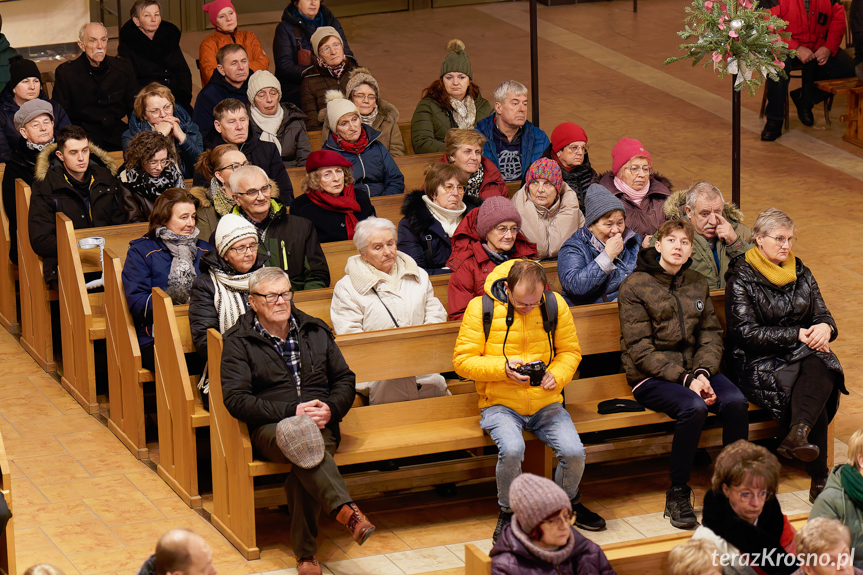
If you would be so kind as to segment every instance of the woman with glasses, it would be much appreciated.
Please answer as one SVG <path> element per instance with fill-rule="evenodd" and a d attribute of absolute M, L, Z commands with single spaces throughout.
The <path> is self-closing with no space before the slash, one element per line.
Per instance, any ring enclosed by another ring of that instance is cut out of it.
<path fill-rule="evenodd" d="M 176 104 L 175 99 L 170 89 L 158 83 L 150 83 L 139 92 L 134 102 L 134 113 L 129 118 L 129 127 L 122 135 L 123 150 L 128 149 L 134 136 L 143 131 L 156 131 L 173 140 L 178 153 L 177 165 L 184 178 L 191 178 L 194 174 L 194 167 L 199 155 L 203 152 L 203 140 L 198 126 L 193 122 L 188 112 Z"/>
<path fill-rule="evenodd" d="M 529 473 L 522 473 L 513 480 L 508 494 L 513 515 L 511 522 L 505 526 L 490 553 L 492 562 L 491 573 L 495 575 L 555 575 L 564 573 L 602 575 L 614 575 L 614 571 L 600 546 L 586 538 L 574 527 L 575 517 L 570 500 L 565 491 L 552 480 Z"/>
<path fill-rule="evenodd" d="M 144 218 L 148 218 L 152 211 L 154 202 L 166 190 L 172 188 L 185 188 L 184 178 L 177 165 L 178 159 L 172 140 L 155 131 L 146 131 L 138 134 L 133 138 L 126 152 L 125 169 L 118 175 L 126 189 L 132 192 L 134 199 Z"/>
<path fill-rule="evenodd" d="M 350 72 L 345 91 L 348 99 L 356 105 L 360 115 L 361 123 L 381 133 L 378 139 L 390 153 L 394 157 L 406 155 L 406 148 L 398 125 L 399 113 L 395 106 L 380 98 L 378 82 L 366 68 L 356 68 Z M 326 113 L 322 110 L 319 114 L 319 119 L 323 122 L 322 135 L 322 140 L 326 141 L 330 132 L 329 124 L 326 120 Z"/>
<path fill-rule="evenodd" d="M 333 90 L 345 93 L 350 71 L 357 67 L 357 63 L 353 56 L 346 52 L 343 38 L 334 27 L 324 26 L 317 29 L 311 37 L 311 45 L 314 55 L 312 59 L 313 63 L 302 74 L 302 81 L 300 85 L 300 106 L 307 116 L 307 129 L 310 131 L 322 129 L 324 121 L 320 119 L 320 112 L 327 109 L 326 93 Z"/>
<path fill-rule="evenodd" d="M 704 496 L 702 524 L 693 535 L 692 540 L 707 540 L 714 544 L 720 556 L 728 559 L 722 564 L 725 575 L 791 575 L 797 568 L 795 553 L 794 538 L 795 530 L 783 513 L 775 495 L 778 489 L 781 467 L 776 457 L 765 448 L 742 439 L 725 447 L 716 459 L 711 488 Z M 759 558 L 756 570 L 749 562 L 754 562 L 756 552 Z M 749 561 L 743 556 L 748 553 Z"/>
<path fill-rule="evenodd" d="M 296 198 L 291 207 L 291 214 L 308 219 L 315 227 L 320 243 L 352 240 L 358 223 L 375 214 L 375 209 L 365 192 L 356 193 L 351 162 L 339 154 L 329 150 L 320 150 L 311 153 L 306 164 L 306 175 L 302 182 L 303 194 Z"/>
<path fill-rule="evenodd" d="M 794 224 L 789 216 L 778 209 L 770 208 L 759 215 L 752 228 L 755 246 L 731 262 L 726 277 L 726 302 L 728 365 L 735 372 L 738 385 L 750 401 L 769 411 L 779 423 L 785 435 L 778 449 L 780 456 L 802 460 L 811 479 L 810 501 L 814 501 L 825 485 L 828 477 L 828 427 L 838 408 L 840 392 L 846 394 L 842 366 L 829 344 L 838 337 L 837 327 L 810 270 L 792 253 Z"/>
<path fill-rule="evenodd" d="M 400 251 L 412 257 L 414 261 L 430 275 L 450 273 L 446 263 L 452 251 L 451 239 L 456 229 L 466 214 L 481 204 L 481 200 L 465 194 L 467 174 L 452 164 L 439 163 L 430 167 L 425 177 L 424 188 L 407 193 L 401 211 L 404 216 L 398 224 L 398 247 Z"/>
<path fill-rule="evenodd" d="M 244 218 L 234 214 L 227 214 L 219 220 L 215 235 L 215 249 L 203 254 L 199 265 L 200 273 L 192 285 L 189 307 L 189 325 L 195 349 L 203 362 L 207 362 L 207 330 L 213 328 L 224 334 L 248 309 L 249 281 L 253 272 L 263 267 L 267 256 L 258 252 L 258 236 L 254 225 Z M 200 387 L 207 406 L 208 387 L 202 379 Z"/>
<path fill-rule="evenodd" d="M 199 232 L 196 226 L 196 200 L 186 189 L 172 188 L 162 193 L 156 200 L 149 218 L 149 230 L 145 236 L 131 241 L 122 272 L 123 287 L 129 308 L 136 327 L 143 368 L 154 370 L 153 338 L 152 288 L 158 287 L 164 290 L 176 305 L 188 304 L 193 282 L 199 273 L 199 263 L 204 253 L 213 249 L 212 245 L 198 238 Z"/>
<path fill-rule="evenodd" d="M 194 187 L 189 191 L 198 200 L 197 223 L 201 236 L 209 241 L 213 236 L 220 218 L 232 211 L 236 205 L 231 194 L 229 182 L 230 177 L 236 169 L 249 164 L 244 154 L 233 144 L 223 144 L 201 154 L 194 169 L 202 174 L 210 183 L 208 187 Z"/>
<path fill-rule="evenodd" d="M 612 149 L 612 171 L 607 172 L 600 177 L 599 182 L 620 199 L 626 207 L 627 225 L 642 238 L 642 246 L 647 247 L 654 232 L 667 219 L 663 209 L 665 201 L 671 193 L 672 183 L 667 179 L 652 170 L 651 157 L 640 141 L 624 137 Z"/>
<path fill-rule="evenodd" d="M 581 127 L 571 122 L 565 122 L 558 125 L 551 134 L 551 144 L 543 156 L 556 161 L 560 168 L 563 180 L 577 195 L 581 211 L 585 212 L 585 196 L 587 188 L 598 176 L 597 172 L 591 166 L 588 153 L 589 148 L 587 134 Z"/>
<path fill-rule="evenodd" d="M 481 154 L 487 138 L 475 129 L 453 129 L 447 131 L 445 138 L 445 155 L 439 162 L 452 164 L 464 171 L 469 178 L 465 186 L 465 195 L 478 200 L 496 196 L 509 197 L 509 191 L 495 163 Z"/>
<path fill-rule="evenodd" d="M 461 320 L 470 301 L 485 294 L 485 281 L 496 266 L 512 259 L 525 258 L 536 259 L 536 248 L 520 231 L 522 217 L 508 198 L 496 196 L 483 202 L 479 209 L 471 211 L 459 224 L 452 238 L 452 252 L 446 264 L 452 273 L 448 286 L 448 312 L 450 321 Z"/>
<path fill-rule="evenodd" d="M 537 256 L 541 259 L 556 259 L 561 246 L 584 224 L 584 217 L 580 209 L 576 193 L 563 181 L 560 168 L 556 162 L 547 158 L 539 158 L 528 170 L 525 177 L 525 185 L 513 196 L 512 201 L 522 217 L 522 230 L 526 238 L 537 245 Z"/>

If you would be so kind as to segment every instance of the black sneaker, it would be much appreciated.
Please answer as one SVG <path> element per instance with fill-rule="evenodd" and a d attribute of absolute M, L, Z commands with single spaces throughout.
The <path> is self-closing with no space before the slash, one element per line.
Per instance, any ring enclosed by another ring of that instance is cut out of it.
<path fill-rule="evenodd" d="M 582 504 L 580 503 L 572 505 L 572 509 L 576 516 L 575 523 L 576 526 L 582 529 L 590 531 L 600 531 L 606 527 L 606 521 L 599 515 L 591 511 Z"/>
<path fill-rule="evenodd" d="M 699 524 L 692 506 L 692 499 L 693 495 L 690 487 L 684 485 L 670 488 L 666 494 L 666 505 L 663 517 L 670 517 L 670 523 L 675 527 L 681 529 L 695 529 Z"/>
<path fill-rule="evenodd" d="M 513 516 L 513 512 L 505 508 L 501 507 L 499 513 L 498 521 L 496 527 L 494 531 L 492 540 L 495 545 L 503 529 L 506 525 L 510 524 Z"/>

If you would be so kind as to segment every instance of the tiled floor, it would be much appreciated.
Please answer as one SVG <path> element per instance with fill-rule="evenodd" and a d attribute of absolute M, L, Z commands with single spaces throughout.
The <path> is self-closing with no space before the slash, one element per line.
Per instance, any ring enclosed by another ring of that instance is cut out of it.
<path fill-rule="evenodd" d="M 262 559 L 247 563 L 201 515 L 187 508 L 146 464 L 135 460 L 98 420 L 85 414 L 52 378 L 42 373 L 11 336 L 0 330 L 0 356 L 5 374 L 0 380 L 0 427 L 12 464 L 19 571 L 37 562 L 51 562 L 70 574 L 132 573 L 151 552 L 159 535 L 172 526 L 187 526 L 204 535 L 213 547 L 220 573 L 231 575 L 271 572 L 288 575 L 296 572 L 287 539 L 286 516 L 278 509 L 258 510 L 258 530 Z M 621 136 L 639 137 L 651 153 L 654 165 L 680 188 L 698 180 L 710 180 L 730 195 L 730 81 L 720 82 L 711 71 L 681 63 L 663 68 L 661 61 L 675 53 L 686 0 L 643 1 L 636 16 L 627 0 L 539 9 L 541 102 L 541 125 L 548 130 L 564 119 L 580 123 L 589 133 L 593 165 L 601 171 L 610 166 L 610 149 Z M 792 130 L 775 143 L 760 143 L 759 97 L 743 96 L 743 207 L 751 224 L 758 211 L 772 205 L 784 207 L 798 223 L 796 253 L 812 269 L 837 320 L 841 336 L 834 346 L 844 365 L 851 396 L 843 399 L 836 421 L 836 458 L 843 461 L 847 437 L 863 424 L 863 319 L 863 256 L 859 232 L 863 150 L 841 141 L 844 98 L 835 99 L 832 130 L 825 129 L 823 115 L 816 109 L 816 127 L 806 129 L 792 116 Z M 408 121 L 422 89 L 436 76 L 448 39 L 463 38 L 472 60 L 474 78 L 488 98 L 501 80 L 511 78 L 530 84 L 526 3 L 516 2 L 346 18 L 342 22 L 360 62 L 378 75 L 382 96 L 400 108 L 402 121 Z M 355 545 L 341 526 L 326 520 L 321 525 L 320 557 L 329 573 L 340 575 L 462 574 L 463 544 L 473 541 L 487 550 L 497 513 L 492 484 L 462 487 L 457 500 L 442 499 L 429 491 L 361 502 L 379 529 L 363 548 Z M 583 485 L 586 503 L 609 520 L 606 532 L 585 534 L 601 544 L 675 532 L 662 517 L 668 460 L 661 457 L 640 462 L 588 467 Z M 800 466 L 784 465 L 779 498 L 787 514 L 807 511 L 809 482 Z M 699 501 L 709 484 L 710 468 L 696 468 L 692 482 Z M 274 25 L 252 26 L 269 53 Z M 185 35 L 183 45 L 193 63 L 201 33 Z"/>

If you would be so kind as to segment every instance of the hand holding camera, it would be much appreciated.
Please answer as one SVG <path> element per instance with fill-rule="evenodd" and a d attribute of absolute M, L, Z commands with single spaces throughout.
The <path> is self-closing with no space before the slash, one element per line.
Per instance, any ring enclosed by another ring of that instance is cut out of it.
<path fill-rule="evenodd" d="M 553 389 L 555 384 L 553 377 L 547 373 L 545 363 L 539 360 L 527 363 L 524 363 L 519 357 L 508 361 L 505 365 L 506 373 L 509 378 L 520 384 L 529 383 L 533 387 L 537 387 L 542 385 L 545 389 Z M 551 387 L 547 387 L 549 377 L 551 380 Z"/>

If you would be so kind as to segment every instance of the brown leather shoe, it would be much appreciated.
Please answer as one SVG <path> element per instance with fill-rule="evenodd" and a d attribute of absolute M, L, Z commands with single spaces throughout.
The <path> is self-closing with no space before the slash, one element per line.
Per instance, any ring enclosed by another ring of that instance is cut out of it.
<path fill-rule="evenodd" d="M 298 575 L 322 575 L 322 568 L 314 556 L 297 558 L 297 563 Z"/>
<path fill-rule="evenodd" d="M 359 545 L 363 545 L 364 543 L 373 532 L 375 528 L 367 518 L 362 513 L 355 504 L 351 503 L 343 506 L 337 515 L 336 520 L 347 527 L 352 533 L 353 538 Z"/>
<path fill-rule="evenodd" d="M 808 442 L 808 436 L 811 430 L 809 426 L 802 423 L 798 423 L 793 426 L 776 451 L 781 455 L 787 458 L 796 458 L 804 462 L 810 462 L 815 460 L 820 454 L 820 449 L 815 445 Z"/>

